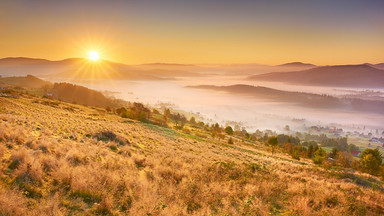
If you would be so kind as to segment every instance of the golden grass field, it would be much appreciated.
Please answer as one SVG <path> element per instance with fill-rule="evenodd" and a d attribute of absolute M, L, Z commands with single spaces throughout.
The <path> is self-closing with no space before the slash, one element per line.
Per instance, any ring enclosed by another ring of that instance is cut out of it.
<path fill-rule="evenodd" d="M 227 144 L 227 138 L 223 140 L 214 139 L 200 129 L 190 128 L 190 134 L 171 129 L 122 118 L 112 113 L 107 113 L 104 109 L 80 106 L 26 95 L 19 98 L 0 98 L 0 215 L 7 215 L 260 215 L 384 215 L 384 196 L 383 183 L 375 177 L 351 170 L 337 169 L 326 170 L 305 159 L 298 161 L 294 160 L 288 155 L 278 152 L 272 156 L 269 148 L 263 144 L 247 142 L 236 139 L 233 145 Z"/>

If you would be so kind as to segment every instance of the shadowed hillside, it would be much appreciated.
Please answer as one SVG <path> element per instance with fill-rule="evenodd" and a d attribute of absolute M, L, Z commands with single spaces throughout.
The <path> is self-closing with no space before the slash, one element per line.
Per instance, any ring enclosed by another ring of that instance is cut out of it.
<path fill-rule="evenodd" d="M 309 85 L 330 86 L 353 87 L 384 87 L 384 70 L 378 69 L 365 64 L 363 65 L 351 65 L 333 66 L 329 66 L 319 67 L 307 70 L 294 72 L 288 72 L 270 73 L 252 76 L 248 79 L 264 81 L 284 82 L 301 85 Z"/>
<path fill-rule="evenodd" d="M 103 94 L 97 91 L 86 88 L 86 87 L 75 85 L 68 83 L 55 83 L 52 88 L 53 96 L 54 97 L 67 102 L 74 103 L 84 104 L 85 105 L 101 107 L 112 106 L 112 101 L 104 96 Z"/>
<path fill-rule="evenodd" d="M 44 96 L 47 96 L 64 101 L 72 103 L 76 103 L 84 105 L 100 107 L 115 106 L 118 104 L 117 101 L 112 99 L 105 96 L 100 92 L 81 86 L 68 83 L 56 83 L 52 84 L 51 82 L 45 81 L 31 75 L 28 75 L 24 77 L 8 77 L 0 78 L 0 87 L 2 86 L 11 88 L 15 87 L 28 88 L 33 89 L 36 94 L 36 90 L 37 91 Z"/>
<path fill-rule="evenodd" d="M 27 75 L 26 77 L 1 77 L 0 75 L 0 83 L 7 85 L 22 87 L 31 88 L 41 88 L 45 86 L 48 86 L 53 85 L 50 82 L 42 80 L 36 77 L 31 75 Z"/>
<path fill-rule="evenodd" d="M 253 97 L 256 99 L 270 100 L 270 101 L 291 103 L 302 106 L 307 107 L 319 109 L 338 109 L 348 111 L 353 111 L 370 112 L 375 113 L 384 114 L 384 101 L 380 101 L 366 100 L 350 98 L 339 98 L 327 95 L 322 95 L 309 93 L 297 92 L 283 91 L 260 86 L 241 85 L 223 86 L 202 85 L 200 86 L 189 86 L 189 88 L 208 89 L 208 90 L 223 91 L 233 94 L 238 94 L 246 96 Z"/>

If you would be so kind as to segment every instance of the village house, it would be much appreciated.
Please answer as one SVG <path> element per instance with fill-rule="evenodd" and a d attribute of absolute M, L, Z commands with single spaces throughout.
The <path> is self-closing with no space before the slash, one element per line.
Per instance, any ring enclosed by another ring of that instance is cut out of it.
<path fill-rule="evenodd" d="M 356 157 L 359 157 L 361 153 L 360 151 L 356 150 L 352 151 L 351 150 L 351 154 Z"/>

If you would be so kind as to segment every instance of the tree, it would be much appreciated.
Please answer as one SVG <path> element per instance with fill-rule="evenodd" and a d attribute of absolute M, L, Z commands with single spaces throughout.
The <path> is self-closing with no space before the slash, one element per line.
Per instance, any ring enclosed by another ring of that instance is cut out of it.
<path fill-rule="evenodd" d="M 189 121 L 191 125 L 192 124 L 196 124 L 196 122 L 195 117 L 191 117 Z"/>
<path fill-rule="evenodd" d="M 227 126 L 225 129 L 225 133 L 227 133 L 229 135 L 233 135 L 233 131 L 234 132 L 231 126 Z"/>
<path fill-rule="evenodd" d="M 301 150 L 302 150 L 300 145 L 297 145 L 296 147 L 295 145 L 292 151 L 291 156 L 293 159 L 300 160 L 300 156 Z"/>
<path fill-rule="evenodd" d="M 379 153 L 378 149 L 365 149 L 361 155 L 360 163 L 360 167 L 362 170 L 362 171 L 373 175 L 377 175 L 379 173 L 380 165 L 382 164 L 382 160 L 380 152 Z"/>
<path fill-rule="evenodd" d="M 314 149 L 313 145 L 311 144 L 308 148 L 308 158 L 312 158 L 313 157 Z"/>
<path fill-rule="evenodd" d="M 240 131 L 240 127 L 237 123 L 234 127 L 235 132 L 236 131 Z"/>
<path fill-rule="evenodd" d="M 352 166 L 353 158 L 351 154 L 350 153 L 342 152 L 338 152 L 337 155 L 337 163 L 344 167 L 348 168 Z"/>
<path fill-rule="evenodd" d="M 294 148 L 293 144 L 289 142 L 285 143 L 284 144 L 284 148 L 287 153 L 290 154 L 293 152 L 293 148 Z"/>
<path fill-rule="evenodd" d="M 315 164 L 322 164 L 323 162 L 326 158 L 326 153 L 321 147 L 317 149 L 314 153 L 314 155 L 313 160 Z"/>
<path fill-rule="evenodd" d="M 167 122 L 169 117 L 170 117 L 171 113 L 170 109 L 166 108 L 165 107 L 163 114 L 163 118 L 165 122 Z"/>
<path fill-rule="evenodd" d="M 127 115 L 127 109 L 123 107 L 121 108 L 116 109 L 116 113 L 122 117 L 125 118 L 129 117 Z"/>
<path fill-rule="evenodd" d="M 44 92 L 45 95 L 51 87 L 52 86 L 47 84 L 42 87 L 42 88 Z M 0 78 L 1 78 L 1 77 L 0 76 Z"/>
<path fill-rule="evenodd" d="M 289 125 L 286 125 L 284 128 L 285 131 L 290 131 L 290 129 Z"/>
<path fill-rule="evenodd" d="M 233 140 L 231 136 L 228 140 L 228 144 L 233 144 Z"/>
<path fill-rule="evenodd" d="M 270 145 L 272 148 L 272 155 L 273 155 L 275 147 L 279 144 L 278 143 L 277 137 L 273 136 L 272 136 L 270 137 L 269 137 L 267 141 L 267 145 Z"/>
<path fill-rule="evenodd" d="M 160 113 L 157 109 L 153 109 L 152 113 L 153 111 L 153 114 L 159 115 Z"/>
<path fill-rule="evenodd" d="M 353 144 L 349 144 L 348 147 L 348 152 L 357 151 L 361 150 L 359 148 L 359 147 Z"/>
<path fill-rule="evenodd" d="M 329 155 L 330 158 L 335 159 L 336 159 L 337 156 L 339 151 L 338 151 L 336 147 L 333 147 L 332 151 Z"/>

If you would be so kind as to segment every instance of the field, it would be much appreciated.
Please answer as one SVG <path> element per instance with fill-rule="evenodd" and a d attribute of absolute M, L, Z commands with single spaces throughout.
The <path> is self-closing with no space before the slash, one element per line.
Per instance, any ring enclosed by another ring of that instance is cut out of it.
<path fill-rule="evenodd" d="M 348 140 L 349 142 L 354 144 L 358 146 L 363 150 L 367 148 L 376 148 L 380 151 L 383 156 L 384 154 L 384 149 L 381 144 L 375 143 L 373 143 L 368 140 L 370 140 L 369 138 L 353 137 L 349 137 Z M 371 144 L 370 146 L 368 145 Z"/>
<path fill-rule="evenodd" d="M 270 215 L 384 215 L 384 194 L 383 183 L 375 177 L 351 170 L 339 169 L 326 170 L 305 159 L 298 161 L 279 151 L 272 156 L 269 147 L 257 142 L 245 142 L 235 138 L 234 145 L 228 144 L 227 139 L 214 139 L 202 130 L 190 127 L 190 133 L 122 118 L 103 109 L 76 105 L 25 95 L 17 99 L 0 97 L 0 211 L 2 215 Z"/>

